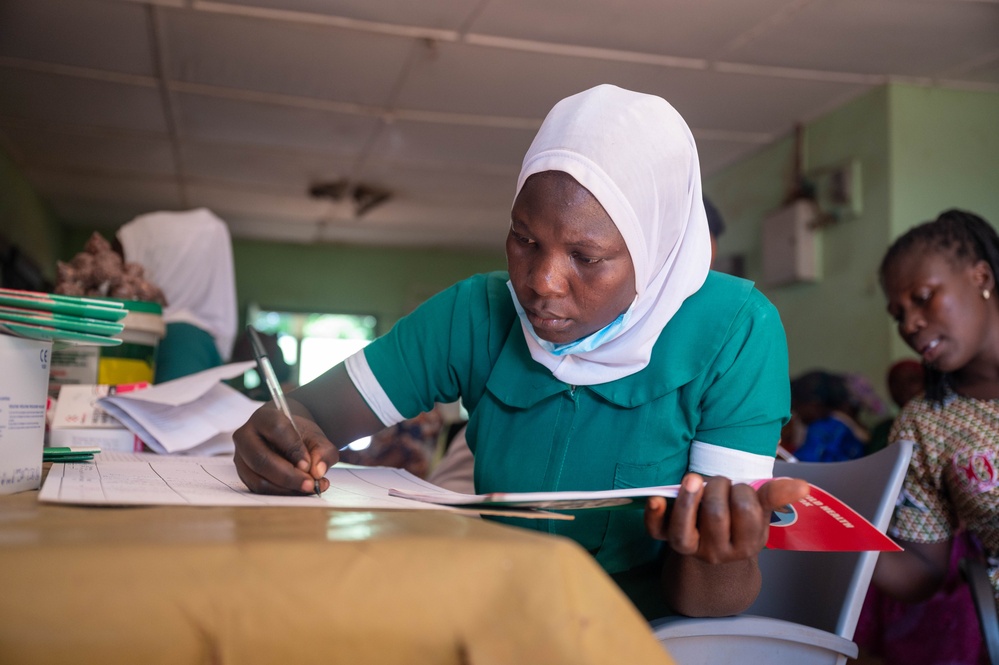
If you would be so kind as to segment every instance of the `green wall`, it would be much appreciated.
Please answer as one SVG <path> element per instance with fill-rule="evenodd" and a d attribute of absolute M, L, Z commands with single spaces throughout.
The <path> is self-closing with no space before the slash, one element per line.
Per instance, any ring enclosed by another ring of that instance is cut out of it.
<path fill-rule="evenodd" d="M 266 309 L 284 309 L 294 311 L 334 311 L 342 313 L 372 314 L 378 317 L 379 333 L 385 332 L 398 319 L 424 300 L 453 283 L 471 274 L 507 268 L 503 251 L 472 251 L 377 249 L 330 245 L 309 246 L 242 241 L 234 241 L 234 258 L 237 277 L 237 288 L 242 317 L 248 304 L 255 303 Z"/>
<path fill-rule="evenodd" d="M 805 173 L 852 159 L 861 167 L 861 214 L 818 230 L 816 247 L 822 276 L 815 282 L 772 287 L 762 283 L 761 223 L 782 206 L 791 188 L 794 144 L 789 136 L 705 181 L 705 189 L 727 220 L 727 232 L 719 241 L 719 254 L 745 254 L 747 273 L 778 308 L 787 331 L 792 375 L 817 367 L 865 374 L 883 394 L 884 371 L 892 360 L 913 355 L 897 337 L 877 282 L 877 266 L 891 241 L 910 226 L 933 217 L 947 207 L 963 206 L 999 225 L 999 189 L 994 185 L 999 168 L 999 94 L 919 88 L 894 84 L 871 92 L 805 126 L 803 156 Z"/>
<path fill-rule="evenodd" d="M 999 94 L 897 86 L 889 88 L 890 158 L 892 169 L 892 236 L 897 236 L 916 223 L 932 218 L 945 209 L 959 207 L 977 213 L 999 227 Z"/>
<path fill-rule="evenodd" d="M 36 262 L 46 278 L 54 282 L 56 275 L 56 261 L 60 256 L 62 231 L 60 223 L 29 185 L 24 177 L 6 153 L 0 150 L 0 247 L 6 242 L 17 247 Z"/>

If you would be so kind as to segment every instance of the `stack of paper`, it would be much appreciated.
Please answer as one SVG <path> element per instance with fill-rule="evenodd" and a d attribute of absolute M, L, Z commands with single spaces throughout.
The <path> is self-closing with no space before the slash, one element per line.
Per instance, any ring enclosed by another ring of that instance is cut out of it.
<path fill-rule="evenodd" d="M 228 454 L 234 451 L 232 433 L 247 421 L 250 415 L 262 405 L 220 381 L 237 377 L 255 365 L 253 360 L 214 368 L 137 391 L 106 396 L 98 400 L 98 405 L 142 440 L 150 449 L 163 454 L 182 454 L 211 455 Z"/>
<path fill-rule="evenodd" d="M 121 320 L 128 314 L 120 302 L 0 288 L 0 333 L 35 340 L 103 346 L 121 345 L 121 339 L 114 337 L 121 333 L 124 325 Z"/>

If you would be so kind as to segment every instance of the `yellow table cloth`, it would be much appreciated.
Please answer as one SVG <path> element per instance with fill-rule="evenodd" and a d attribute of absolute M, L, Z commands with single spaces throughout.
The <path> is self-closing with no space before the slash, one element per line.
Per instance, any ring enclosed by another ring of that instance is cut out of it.
<path fill-rule="evenodd" d="M 143 508 L 90 508 L 38 503 L 36 491 L 0 496 L 0 663 L 140 664 L 369 663 L 455 664 L 672 663 L 639 613 L 586 552 L 573 542 L 451 513 L 394 511 L 360 512 L 318 509 L 153 507 Z"/>

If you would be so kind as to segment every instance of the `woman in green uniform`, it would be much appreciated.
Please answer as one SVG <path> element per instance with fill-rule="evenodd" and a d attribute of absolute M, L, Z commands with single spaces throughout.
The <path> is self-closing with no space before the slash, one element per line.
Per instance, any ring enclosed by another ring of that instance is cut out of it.
<path fill-rule="evenodd" d="M 516 192 L 507 244 L 508 272 L 473 276 L 438 294 L 365 349 L 289 396 L 305 444 L 299 443 L 290 424 L 271 407 L 262 407 L 236 435 L 236 464 L 242 479 L 254 492 L 306 493 L 336 460 L 338 447 L 442 403 L 462 399 L 470 414 L 466 439 L 474 453 L 477 492 L 591 490 L 680 483 L 684 486 L 673 506 L 653 498 L 642 511 L 588 511 L 569 521 L 518 520 L 516 524 L 570 537 L 589 550 L 648 614 L 660 613 L 646 596 L 665 602 L 671 610 L 691 615 L 725 615 L 741 611 L 753 602 L 761 584 L 755 557 L 765 542 L 770 509 L 805 496 L 807 485 L 787 478 L 768 483 L 758 492 L 737 480 L 770 477 L 781 426 L 790 415 L 786 340 L 776 309 L 748 282 L 709 271 L 711 250 L 694 141 L 683 119 L 664 99 L 603 84 L 563 100 L 551 110 L 525 157 Z"/>

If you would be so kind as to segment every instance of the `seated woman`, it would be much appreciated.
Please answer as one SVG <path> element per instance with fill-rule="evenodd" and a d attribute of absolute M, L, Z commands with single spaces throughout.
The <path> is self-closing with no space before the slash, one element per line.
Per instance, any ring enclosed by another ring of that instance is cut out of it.
<path fill-rule="evenodd" d="M 581 511 L 574 520 L 513 520 L 518 525 L 572 538 L 593 554 L 649 616 L 671 611 L 695 616 L 736 614 L 752 604 L 762 583 L 756 557 L 766 541 L 771 510 L 807 494 L 804 481 L 777 478 L 757 490 L 737 480 L 771 476 L 779 432 L 789 413 L 786 339 L 776 310 L 749 282 L 709 271 L 710 244 L 694 138 L 678 113 L 662 98 L 602 85 L 560 101 L 547 116 L 526 155 L 517 184 L 506 245 L 509 272 L 473 276 L 434 296 L 363 350 L 291 394 L 289 402 L 304 440 L 275 408 L 261 407 L 235 435 L 235 462 L 241 478 L 254 491 L 287 494 L 311 493 L 315 478 L 326 489 L 326 468 L 338 461 L 338 447 L 431 408 L 434 403 L 461 400 L 470 414 L 465 436 L 473 454 L 476 491 L 592 490 L 683 483 L 677 500 L 649 499 L 645 511 Z"/>
<path fill-rule="evenodd" d="M 116 232 L 125 260 L 143 265 L 147 278 L 161 288 L 167 301 L 163 316 L 167 333 L 158 346 L 154 382 L 158 383 L 220 365 L 229 357 L 237 330 L 237 309 L 231 238 L 226 224 L 209 210 L 203 208 L 184 212 L 158 212 L 142 215 L 124 225 Z"/>
<path fill-rule="evenodd" d="M 792 410 L 805 429 L 803 440 L 792 452 L 799 461 L 810 462 L 831 462 L 855 459 L 862 456 L 868 436 L 866 432 L 850 415 L 849 394 L 843 377 L 825 371 L 812 371 L 798 377 L 791 382 L 791 400 Z"/>
<path fill-rule="evenodd" d="M 925 370 L 925 393 L 908 400 L 891 428 L 888 445 L 905 440 L 914 442 L 913 454 L 890 531 L 905 551 L 881 554 L 871 582 L 884 594 L 911 604 L 932 598 L 946 583 L 956 536 L 964 532 L 981 544 L 996 598 L 999 605 L 999 444 L 996 434 L 999 417 L 999 298 L 995 298 L 999 268 L 999 235 L 985 219 L 964 210 L 947 210 L 932 221 L 913 227 L 891 245 L 880 265 L 880 278 L 890 316 L 895 320 L 900 338 L 920 356 Z"/>

